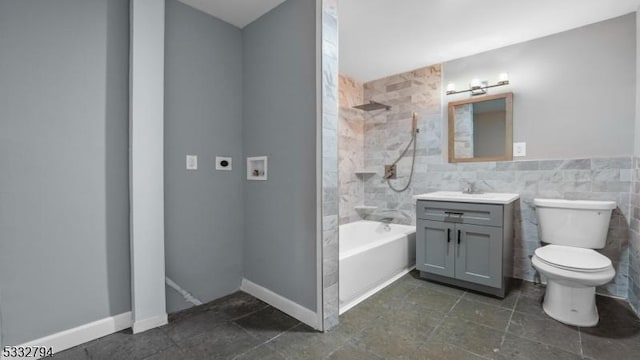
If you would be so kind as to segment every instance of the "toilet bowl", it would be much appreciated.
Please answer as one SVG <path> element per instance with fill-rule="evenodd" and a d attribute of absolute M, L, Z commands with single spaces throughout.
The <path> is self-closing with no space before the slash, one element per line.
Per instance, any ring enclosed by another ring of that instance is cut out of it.
<path fill-rule="evenodd" d="M 606 284 L 614 278 L 615 271 L 609 258 L 593 250 L 604 247 L 612 210 L 617 206 L 613 201 L 581 201 L 546 199 L 533 199 L 539 221 L 539 233 L 542 242 L 549 244 L 536 249 L 532 259 L 532 266 L 548 280 L 542 309 L 551 317 L 566 324 L 584 327 L 596 326 L 599 318 L 595 302 L 595 287 Z"/>
<path fill-rule="evenodd" d="M 584 327 L 596 326 L 599 318 L 595 302 L 595 287 L 605 284 L 612 280 L 615 275 L 615 271 L 609 259 L 593 250 L 556 245 L 547 245 L 537 249 L 532 259 L 532 265 L 548 280 L 543 305 L 543 309 L 550 317 L 567 324 Z"/>

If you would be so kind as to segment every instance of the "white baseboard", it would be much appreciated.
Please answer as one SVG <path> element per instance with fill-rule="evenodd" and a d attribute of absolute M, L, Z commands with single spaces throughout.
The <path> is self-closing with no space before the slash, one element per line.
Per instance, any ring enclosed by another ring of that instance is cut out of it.
<path fill-rule="evenodd" d="M 351 301 L 345 304 L 340 304 L 339 309 L 339 315 L 341 315 L 376 293 L 386 287 L 411 271 L 416 267 L 412 266 L 403 270 L 388 280 L 359 296 Z"/>
<path fill-rule="evenodd" d="M 241 290 L 261 300 L 278 309 L 315 329 L 321 329 L 321 324 L 318 323 L 319 319 L 318 315 L 314 312 L 303 306 L 268 289 L 243 278 L 240 289 Z"/>
<path fill-rule="evenodd" d="M 148 330 L 168 324 L 168 317 L 166 313 L 162 315 L 138 321 L 135 321 L 132 325 L 132 330 L 133 334 L 137 334 Z"/>
<path fill-rule="evenodd" d="M 118 315 L 102 319 L 86 324 L 50 335 L 28 342 L 18 346 L 25 347 L 34 347 L 38 346 L 45 347 L 52 347 L 54 354 L 73 347 L 105 336 L 128 328 L 132 326 L 132 312 L 127 312 Z M 39 359 L 39 357 L 22 358 L 23 359 Z M 10 358 L 12 360 L 21 358 Z"/>

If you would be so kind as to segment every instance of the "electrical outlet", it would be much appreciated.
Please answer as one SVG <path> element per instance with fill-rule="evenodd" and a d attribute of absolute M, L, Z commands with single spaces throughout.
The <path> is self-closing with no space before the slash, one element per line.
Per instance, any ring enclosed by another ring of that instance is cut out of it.
<path fill-rule="evenodd" d="M 220 156 L 216 157 L 216 165 L 215 169 L 218 170 L 231 171 L 232 169 L 232 158 L 230 157 L 218 157 Z"/>
<path fill-rule="evenodd" d="M 513 156 L 516 157 L 521 157 L 526 156 L 526 143 L 524 142 L 521 142 L 517 143 L 513 143 Z"/>
<path fill-rule="evenodd" d="M 186 169 L 189 170 L 197 170 L 198 166 L 197 159 L 197 155 L 186 155 Z"/>

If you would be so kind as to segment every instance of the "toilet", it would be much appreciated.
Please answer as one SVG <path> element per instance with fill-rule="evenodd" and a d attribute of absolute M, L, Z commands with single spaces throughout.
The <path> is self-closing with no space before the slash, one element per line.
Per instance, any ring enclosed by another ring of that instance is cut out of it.
<path fill-rule="evenodd" d="M 548 280 L 543 305 L 544 313 L 563 323 L 576 326 L 588 327 L 597 325 L 599 319 L 595 301 L 595 287 L 606 284 L 614 278 L 615 272 L 610 259 L 594 250 L 604 248 L 612 211 L 616 206 L 615 201 L 596 201 L 545 199 L 534 199 L 538 220 L 538 228 L 541 242 L 548 244 L 535 250 L 532 260 L 532 266 Z"/>

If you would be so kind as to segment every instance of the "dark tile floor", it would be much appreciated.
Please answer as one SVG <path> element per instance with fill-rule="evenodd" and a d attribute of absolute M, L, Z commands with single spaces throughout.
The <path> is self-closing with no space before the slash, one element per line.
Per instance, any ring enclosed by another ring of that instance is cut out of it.
<path fill-rule="evenodd" d="M 506 298 L 502 300 L 420 280 L 414 271 L 343 315 L 337 328 L 323 335 L 268 305 L 246 294 L 239 292 L 205 305 L 171 316 L 169 325 L 137 335 L 120 332 L 55 355 L 54 359 L 145 359 L 149 360 L 174 359 L 428 359 L 575 359 L 608 360 L 640 359 L 640 323 L 625 302 L 603 297 L 597 299 L 601 321 L 596 328 L 580 328 L 564 325 L 549 318 L 542 312 L 541 303 L 544 288 L 525 282 L 516 285 Z"/>

